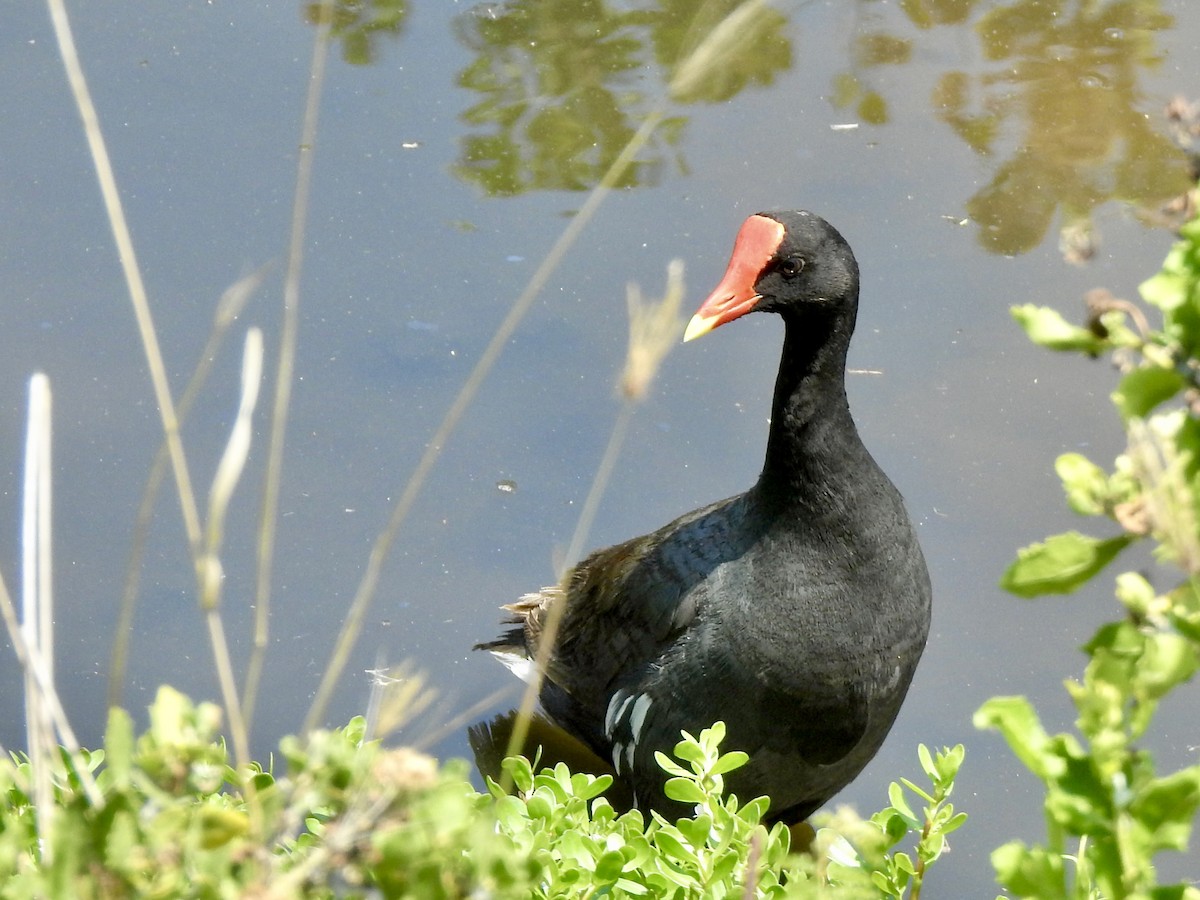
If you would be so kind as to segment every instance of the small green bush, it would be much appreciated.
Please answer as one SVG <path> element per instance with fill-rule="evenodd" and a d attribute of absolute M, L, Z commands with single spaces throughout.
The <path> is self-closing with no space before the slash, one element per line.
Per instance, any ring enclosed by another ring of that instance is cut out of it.
<path fill-rule="evenodd" d="M 672 759 L 661 757 L 671 796 L 696 805 L 695 816 L 673 822 L 635 810 L 618 814 L 603 795 L 612 777 L 572 773 L 562 764 L 538 771 L 520 756 L 504 761 L 515 788 L 511 795 L 491 781 L 485 794 L 471 788 L 465 762 L 438 763 L 408 748 L 389 749 L 365 738 L 365 721 L 281 743 L 282 777 L 257 764 L 234 771 L 218 734 L 219 710 L 163 687 L 152 707 L 148 731 L 135 737 L 128 713 L 112 711 L 104 749 L 79 756 L 96 775 L 99 803 L 83 790 L 71 756 L 64 753 L 55 772 L 52 810 L 39 809 L 31 799 L 29 761 L 20 758 L 0 767 L 0 787 L 7 801 L 0 811 L 0 883 L 5 897 L 419 897 L 818 897 L 916 897 L 926 868 L 945 848 L 945 836 L 965 819 L 945 802 L 963 753 L 961 747 L 932 756 L 922 747 L 921 762 L 933 785 L 928 792 L 905 780 L 906 788 L 926 804 L 921 815 L 913 813 L 901 784 L 891 785 L 891 806 L 866 822 L 843 812 L 816 836 L 816 855 L 791 855 L 789 829 L 761 823 L 769 801 L 723 796 L 723 775 L 745 763 L 746 754 L 718 752 L 725 728 L 719 723 L 695 737 L 685 734 Z M 912 836 L 916 859 L 895 848 Z"/>
<path fill-rule="evenodd" d="M 1021 597 L 1071 592 L 1099 575 L 1129 545 L 1149 542 L 1156 564 L 1152 573 L 1125 571 L 1115 577 L 1115 593 L 1122 612 L 1121 619 L 1104 624 L 1083 648 L 1088 660 L 1082 679 L 1065 682 L 1078 714 L 1077 733 L 1048 734 L 1031 703 L 1023 697 L 994 697 L 976 713 L 976 725 L 999 730 L 1019 760 L 1045 784 L 1046 843 L 1009 842 L 991 854 L 999 882 L 1016 896 L 1038 898 L 1200 898 L 1195 883 L 1159 884 L 1154 861 L 1162 851 L 1186 851 L 1200 801 L 1200 764 L 1161 775 L 1145 742 L 1162 698 L 1191 679 L 1200 663 L 1200 371 L 1200 217 L 1183 228 L 1160 273 L 1141 284 L 1142 299 L 1162 313 L 1162 328 L 1152 328 L 1139 307 L 1100 292 L 1091 297 L 1092 316 L 1087 328 L 1069 324 L 1054 310 L 1023 305 L 1012 312 L 1034 342 L 1052 349 L 1110 358 L 1122 375 L 1112 398 L 1128 437 L 1128 447 L 1108 471 L 1077 453 L 1062 454 L 1056 464 L 1070 508 L 1082 516 L 1111 520 L 1104 537 L 1068 532 L 1023 549 L 1002 580 L 1002 586 Z"/>

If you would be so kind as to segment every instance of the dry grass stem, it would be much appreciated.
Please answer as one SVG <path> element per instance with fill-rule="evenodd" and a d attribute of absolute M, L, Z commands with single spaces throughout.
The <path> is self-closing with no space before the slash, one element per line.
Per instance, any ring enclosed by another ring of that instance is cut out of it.
<path fill-rule="evenodd" d="M 666 289 L 661 300 L 644 302 L 639 286 L 632 283 L 627 286 L 627 305 L 629 317 L 629 340 L 625 365 L 617 387 L 623 401 L 564 558 L 564 570 L 579 561 L 601 500 L 610 480 L 638 403 L 645 399 L 649 386 L 671 349 L 678 345 L 686 320 L 680 312 L 685 291 L 683 261 L 675 259 L 668 264 Z M 509 756 L 521 752 L 541 687 L 540 674 L 524 691 L 506 751 Z M 565 604 L 558 603 L 551 606 L 543 627 L 535 667 L 538 673 L 543 673 L 554 647 Z"/>
<path fill-rule="evenodd" d="M 71 758 L 71 764 L 92 804 L 99 805 L 102 797 L 80 753 L 80 747 L 66 717 L 53 680 L 52 630 L 45 624 L 52 619 L 51 503 L 51 398 L 49 381 L 40 373 L 31 379 L 28 433 L 26 449 L 25 513 L 22 525 L 23 551 L 24 626 L 18 620 L 16 609 L 3 578 L 0 576 L 0 616 L 4 621 L 12 647 L 25 674 L 27 722 L 29 726 L 28 753 L 34 773 L 33 798 L 42 818 L 38 827 L 45 834 L 53 802 L 50 777 L 57 760 L 56 736 Z"/>
<path fill-rule="evenodd" d="M 219 608 L 223 574 L 220 553 L 228 504 L 243 471 L 250 451 L 253 417 L 262 377 L 263 355 L 262 332 L 252 327 L 247 334 L 244 347 L 239 408 L 210 491 L 204 549 L 198 568 L 201 582 L 201 603 L 208 625 L 220 685 L 229 720 L 235 758 L 240 766 L 250 762 L 247 722 L 243 715 Z"/>
<path fill-rule="evenodd" d="M 453 732 L 474 721 L 488 710 L 492 709 L 515 691 L 514 686 L 502 686 L 460 712 L 442 722 L 432 730 L 407 742 L 409 747 L 415 750 L 423 750 L 431 747 Z"/>
<path fill-rule="evenodd" d="M 626 400 L 640 402 L 669 352 L 678 344 L 686 320 L 681 311 L 685 291 L 684 280 L 684 265 L 682 260 L 674 259 L 667 265 L 667 285 L 663 298 L 655 302 L 644 302 L 639 286 L 631 282 L 627 287 L 627 302 L 629 318 L 629 341 L 625 367 L 620 380 L 620 392 Z"/>
<path fill-rule="evenodd" d="M 381 667 L 366 671 L 371 678 L 371 689 L 367 712 L 366 739 L 382 739 L 403 727 L 414 719 L 430 706 L 436 694 L 427 687 L 424 676 L 414 670 L 410 663 L 406 662 L 392 667 Z"/>
<path fill-rule="evenodd" d="M 139 590 L 142 560 L 154 515 L 154 509 L 162 479 L 169 461 L 167 445 L 165 439 L 159 446 L 139 502 L 110 660 L 107 703 L 110 708 L 121 705 L 125 673 Z M 213 325 L 192 375 L 177 405 L 177 414 L 182 425 L 191 407 L 207 380 L 216 357 L 232 324 L 240 316 L 251 296 L 258 290 L 269 268 L 267 264 L 236 282 L 224 291 L 218 303 Z"/>
<path fill-rule="evenodd" d="M 41 671 L 45 681 L 52 684 L 54 680 L 52 568 L 51 561 L 51 499 L 52 477 L 51 456 L 52 402 L 48 379 L 40 373 L 30 378 L 28 420 L 25 450 L 22 531 L 22 629 L 34 663 Z M 25 672 L 25 700 L 27 747 L 32 772 L 33 800 L 37 813 L 37 828 L 42 837 L 43 862 L 49 862 L 52 844 L 44 839 L 52 832 L 55 809 L 52 774 L 56 752 L 54 731 L 44 696 L 30 666 Z"/>
<path fill-rule="evenodd" d="M 759 25 L 765 15 L 773 12 L 764 0 L 748 0 L 735 8 L 705 34 L 694 49 L 677 65 L 668 88 L 671 98 L 684 103 L 695 98 L 714 74 L 722 71 L 727 60 L 745 53 L 746 46 L 759 38 Z"/>
<path fill-rule="evenodd" d="M 335 3 L 331 0 L 321 0 L 315 33 L 308 90 L 301 134 L 283 298 L 283 318 L 264 485 L 258 537 L 255 597 L 255 627 L 242 704 L 248 722 L 252 720 L 269 638 L 271 588 L 284 449 L 298 338 L 300 280 L 304 256 L 304 243 L 312 181 L 320 101 L 324 82 Z"/>
<path fill-rule="evenodd" d="M 218 606 L 223 572 L 220 560 L 220 554 L 228 505 L 248 459 L 251 443 L 254 410 L 256 406 L 261 383 L 263 363 L 263 337 L 260 329 L 252 328 L 247 332 L 244 347 L 239 405 L 228 441 L 217 468 L 209 495 L 202 570 L 202 608 L 207 610 Z"/>
<path fill-rule="evenodd" d="M 47 0 L 56 38 L 70 87 L 81 118 L 128 289 L 166 439 L 191 555 L 195 562 L 199 557 L 201 534 L 199 512 L 188 469 L 175 409 L 147 295 L 97 114 L 77 53 L 64 0 Z"/>

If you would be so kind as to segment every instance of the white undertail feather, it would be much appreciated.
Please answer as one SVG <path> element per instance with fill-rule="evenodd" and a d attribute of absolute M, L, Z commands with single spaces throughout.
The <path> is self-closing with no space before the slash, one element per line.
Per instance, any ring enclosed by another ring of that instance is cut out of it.
<path fill-rule="evenodd" d="M 537 676 L 537 669 L 533 660 L 523 654 L 502 650 L 491 650 L 492 655 L 511 672 L 522 681 L 528 684 L 533 683 Z"/>

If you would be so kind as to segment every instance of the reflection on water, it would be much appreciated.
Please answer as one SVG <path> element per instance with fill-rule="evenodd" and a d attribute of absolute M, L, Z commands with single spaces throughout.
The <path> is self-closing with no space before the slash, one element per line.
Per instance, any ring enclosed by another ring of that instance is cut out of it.
<path fill-rule="evenodd" d="M 1018 148 L 999 165 L 990 183 L 966 204 L 971 216 L 984 227 L 979 238 L 990 251 L 1008 254 L 1024 252 L 1040 244 L 1060 205 L 1069 228 L 1089 220 L 1095 207 L 1113 198 L 1138 206 L 1161 203 L 1187 187 L 1181 153 L 1161 131 L 1160 120 L 1148 118 L 1140 108 L 1139 73 L 1158 62 L 1155 33 L 1174 24 L 1156 2 L 1042 3 L 1027 0 L 991 11 L 975 27 L 986 59 L 1001 64 L 968 87 L 956 72 L 945 77 L 961 83 L 941 91 L 948 122 L 973 118 L 965 111 L 972 87 L 979 116 L 991 120 L 990 131 L 1001 132 L 1007 122 L 1022 130 Z M 985 139 L 977 149 L 990 155 L 995 142 Z"/>
<path fill-rule="evenodd" d="M 343 60 L 353 65 L 368 65 L 376 61 L 381 37 L 397 38 L 403 33 L 409 12 L 407 0 L 373 0 L 368 4 L 358 0 L 338 0 L 333 5 L 332 38 L 339 44 Z M 305 9 L 306 20 L 311 24 L 317 24 L 320 20 L 322 4 L 318 2 L 310 2 Z"/>
<path fill-rule="evenodd" d="M 980 226 L 979 242 L 989 252 L 1014 256 L 1039 246 L 1060 209 L 1064 220 L 1063 252 L 1072 262 L 1088 259 L 1093 245 L 1092 211 L 1111 198 L 1139 207 L 1159 205 L 1187 188 L 1188 176 L 1179 151 L 1141 107 L 1139 77 L 1160 61 L 1155 36 L 1175 23 L 1157 1 L 1096 3 L 1089 0 L 1022 0 L 996 5 L 966 0 L 909 0 L 901 5 L 909 24 L 920 30 L 910 39 L 902 39 L 872 20 L 872 30 L 859 36 L 851 55 L 852 69 L 835 79 L 834 101 L 845 108 L 855 103 L 858 114 L 870 125 L 888 121 L 888 104 L 871 69 L 909 62 L 912 44 L 928 43 L 934 28 L 970 29 L 988 66 L 975 73 L 950 68 L 940 74 L 930 95 L 935 114 L 980 157 L 998 159 L 989 183 L 965 203 L 971 218 Z M 988 10 L 975 17 L 977 6 Z"/>
<path fill-rule="evenodd" d="M 588 190 L 596 186 L 628 144 L 650 109 L 664 98 L 682 60 L 688 59 L 708 36 L 734 25 L 722 43 L 720 59 L 699 77 L 688 78 L 687 92 L 673 91 L 673 99 L 684 102 L 731 100 L 750 85 L 768 85 L 791 64 L 791 44 L 784 31 L 788 19 L 765 4 L 724 0 L 697 5 L 685 0 L 621 9 L 597 0 L 521 0 L 512 3 L 480 5 L 455 20 L 456 35 L 476 59 L 457 75 L 457 84 L 481 97 L 461 117 L 473 131 L 462 138 L 456 174 L 494 196 L 509 196 L 536 190 Z M 615 183 L 624 188 L 656 184 L 666 160 L 673 154 L 680 170 L 686 169 L 681 148 L 686 116 L 665 116 L 654 138 Z M 729 16 L 740 5 L 745 11 L 734 20 Z"/>
<path fill-rule="evenodd" d="M 1188 176 L 1179 151 L 1141 107 L 1140 76 L 1160 61 L 1155 36 L 1175 23 L 1158 1 L 1018 0 L 998 5 L 969 0 L 904 0 L 899 15 L 860 0 L 853 9 L 863 20 L 847 49 L 848 67 L 834 77 L 828 101 L 868 125 L 886 126 L 893 116 L 884 69 L 912 64 L 915 53 L 949 28 L 971 34 L 988 66 L 975 73 L 949 68 L 938 74 L 928 96 L 937 118 L 980 157 L 996 160 L 989 183 L 964 202 L 985 250 L 1006 256 L 1027 252 L 1041 243 L 1061 209 L 1063 254 L 1071 261 L 1087 260 L 1094 246 L 1091 212 L 1111 198 L 1139 207 L 1156 207 L 1186 189 Z M 475 57 L 457 76 L 456 83 L 479 97 L 460 117 L 467 127 L 453 173 L 493 197 L 545 190 L 589 191 L 612 166 L 652 107 L 669 95 L 680 108 L 688 103 L 733 101 L 749 86 L 768 86 L 794 63 L 786 15 L 761 3 L 740 4 L 748 14 L 733 22 L 737 0 L 697 4 L 684 0 L 618 6 L 599 0 L 518 0 L 477 5 L 454 19 L 455 36 Z M 367 4 L 340 0 L 334 30 L 347 61 L 366 64 L 375 58 L 374 38 L 401 33 L 408 9 L 404 0 Z M 675 109 L 615 184 L 627 188 L 657 184 L 668 161 L 686 174 L 686 116 Z M 733 25 L 738 40 L 683 91 L 670 89 L 679 64 L 716 30 Z"/>

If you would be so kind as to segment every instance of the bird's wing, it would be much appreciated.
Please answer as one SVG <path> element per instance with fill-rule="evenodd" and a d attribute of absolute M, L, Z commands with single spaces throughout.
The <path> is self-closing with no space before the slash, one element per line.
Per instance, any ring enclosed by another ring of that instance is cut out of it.
<path fill-rule="evenodd" d="M 709 592 L 709 578 L 718 566 L 744 552 L 745 533 L 741 526 L 743 497 L 739 495 L 686 514 L 653 533 L 593 553 L 567 574 L 556 602 L 566 603 L 561 628 L 548 675 L 572 695 L 589 694 L 604 701 L 621 675 L 653 663 L 692 623 Z"/>

